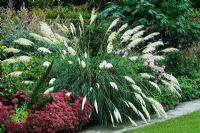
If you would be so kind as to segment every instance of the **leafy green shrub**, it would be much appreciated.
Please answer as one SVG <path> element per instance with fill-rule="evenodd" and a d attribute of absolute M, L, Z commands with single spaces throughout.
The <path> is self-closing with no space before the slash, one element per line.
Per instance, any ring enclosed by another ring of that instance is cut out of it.
<path fill-rule="evenodd" d="M 53 56 L 55 60 L 52 71 L 48 77 L 51 88 L 45 90 L 49 93 L 53 91 L 57 91 L 63 88 L 66 88 L 72 92 L 84 96 L 82 104 L 82 108 L 84 108 L 84 100 L 89 99 L 96 111 L 92 117 L 98 122 L 104 124 L 119 122 L 129 120 L 134 124 L 132 117 L 140 117 L 145 121 L 150 117 L 147 109 L 151 104 L 159 115 L 165 114 L 165 113 L 160 103 L 153 99 L 148 90 L 150 87 L 159 90 L 157 83 L 166 85 L 169 90 L 174 94 L 179 95 L 178 89 L 179 89 L 178 83 L 175 77 L 164 72 L 164 67 L 157 66 L 157 60 L 162 60 L 163 58 L 159 53 L 175 51 L 178 49 L 172 48 L 167 48 L 167 49 L 155 52 L 156 48 L 157 47 L 165 45 L 160 41 L 153 41 L 153 38 L 159 34 L 157 33 L 153 33 L 147 36 L 143 26 L 137 26 L 132 29 L 128 29 L 128 23 L 118 27 L 119 19 L 114 20 L 110 26 L 105 30 L 99 27 L 100 23 L 96 21 L 97 14 L 93 8 L 90 22 L 83 19 L 82 15 L 79 16 L 80 20 L 80 25 L 75 26 L 72 22 L 68 25 L 56 24 L 57 28 L 53 29 L 57 32 L 53 32 L 47 24 L 43 22 L 40 23 L 42 36 L 37 34 L 31 33 L 30 35 L 36 40 L 43 42 L 48 40 L 49 45 L 45 45 L 42 50 L 37 47 L 39 51 L 46 53 L 45 55 Z M 32 42 L 36 42 L 33 39 Z"/>
<path fill-rule="evenodd" d="M 119 4 L 112 3 L 108 5 L 107 9 L 101 13 L 104 16 L 110 16 L 119 17 L 126 22 L 131 23 L 129 24 L 136 25 L 141 24 L 149 26 L 152 30 L 160 31 L 162 34 L 164 42 L 169 41 L 171 46 L 172 45 L 177 46 L 184 45 L 188 42 L 191 42 L 195 40 L 199 40 L 200 30 L 200 24 L 198 23 L 191 22 L 187 15 L 188 9 L 190 8 L 190 4 L 189 0 L 178 0 L 180 1 L 174 0 L 169 1 L 163 0 L 141 0 L 126 0 L 128 1 L 124 1 Z"/>

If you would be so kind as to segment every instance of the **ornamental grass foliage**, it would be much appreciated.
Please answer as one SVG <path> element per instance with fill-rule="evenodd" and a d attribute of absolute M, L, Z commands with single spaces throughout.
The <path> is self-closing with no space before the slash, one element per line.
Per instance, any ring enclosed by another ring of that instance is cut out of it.
<path fill-rule="evenodd" d="M 164 66 L 159 66 L 159 61 L 164 59 L 165 52 L 178 51 L 174 48 L 169 48 L 162 50 L 163 42 L 161 41 L 155 41 L 155 37 L 159 35 L 159 33 L 148 33 L 144 26 L 140 25 L 129 29 L 128 24 L 119 25 L 120 20 L 116 19 L 105 29 L 97 20 L 98 14 L 93 8 L 91 16 L 90 22 L 86 22 L 80 13 L 80 23 L 76 24 L 70 23 L 67 25 L 57 23 L 52 29 L 46 22 L 40 22 L 41 34 L 32 33 L 28 34 L 33 38 L 30 40 L 24 38 L 20 38 L 14 41 L 21 45 L 28 45 L 37 51 L 45 57 L 48 57 L 43 64 L 45 66 L 49 66 L 53 57 L 55 60 L 49 75 L 46 77 L 49 82 L 44 93 L 46 94 L 66 88 L 71 92 L 80 95 L 84 97 L 80 104 L 83 111 L 86 106 L 86 100 L 90 101 L 95 111 L 92 115 L 93 120 L 101 124 L 107 124 L 112 123 L 114 127 L 118 123 L 128 120 L 133 124 L 137 125 L 133 119 L 140 117 L 147 123 L 151 119 L 149 111 L 150 107 L 154 109 L 158 116 L 162 116 L 167 117 L 165 112 L 161 104 L 152 97 L 151 90 L 155 89 L 162 94 L 158 84 L 164 84 L 173 94 L 180 96 L 179 91 L 180 89 L 179 84 L 176 78 L 170 74 L 166 74 Z M 44 43 L 44 47 L 40 45 Z"/>

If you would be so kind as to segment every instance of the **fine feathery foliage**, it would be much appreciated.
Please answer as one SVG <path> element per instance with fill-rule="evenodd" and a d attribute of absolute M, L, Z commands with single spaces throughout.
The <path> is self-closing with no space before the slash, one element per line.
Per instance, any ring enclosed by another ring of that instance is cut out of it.
<path fill-rule="evenodd" d="M 30 34 L 35 40 L 32 41 L 44 42 L 50 44 L 37 50 L 45 54 L 46 55 L 54 57 L 55 61 L 49 76 L 48 77 L 51 88 L 47 89 L 45 93 L 46 94 L 65 88 L 69 90 L 73 93 L 79 94 L 83 96 L 82 105 L 82 109 L 84 109 L 86 100 L 89 100 L 93 106 L 95 113 L 91 116 L 98 122 L 102 124 L 107 124 L 112 123 L 114 127 L 116 123 L 120 123 L 123 121 L 128 120 L 135 125 L 137 125 L 133 120 L 133 118 L 140 117 L 147 123 L 150 118 L 148 110 L 150 104 L 158 115 L 166 117 L 166 114 L 161 104 L 150 95 L 151 89 L 155 89 L 160 91 L 159 84 L 165 84 L 169 90 L 179 96 L 179 84 L 175 77 L 164 72 L 164 66 L 160 67 L 157 62 L 164 59 L 163 53 L 174 51 L 178 50 L 174 48 L 168 48 L 164 50 L 156 50 L 157 47 L 162 47 L 164 44 L 160 41 L 153 41 L 155 36 L 156 36 L 160 33 L 154 33 L 147 35 L 146 31 L 142 25 L 129 29 L 127 24 L 120 26 L 118 25 L 119 19 L 114 20 L 106 30 L 99 28 L 99 24 L 96 20 L 98 15 L 93 8 L 90 22 L 86 22 L 80 14 L 80 25 L 75 25 L 71 22 L 68 26 L 61 24 L 56 24 L 58 28 L 53 31 L 47 23 L 43 22 L 40 23 L 41 31 L 42 35 L 31 33 Z M 94 43 L 97 47 L 93 47 Z M 36 42 L 34 47 L 37 47 Z"/>

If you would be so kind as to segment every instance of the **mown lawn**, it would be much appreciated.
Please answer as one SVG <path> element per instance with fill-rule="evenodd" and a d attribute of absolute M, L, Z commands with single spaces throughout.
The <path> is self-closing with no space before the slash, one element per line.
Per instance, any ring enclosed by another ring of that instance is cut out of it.
<path fill-rule="evenodd" d="M 173 119 L 165 121 L 165 122 L 158 123 L 144 127 L 145 128 L 140 128 L 133 130 L 128 131 L 123 133 L 200 133 L 200 111 L 198 111 L 184 116 L 183 116 Z"/>

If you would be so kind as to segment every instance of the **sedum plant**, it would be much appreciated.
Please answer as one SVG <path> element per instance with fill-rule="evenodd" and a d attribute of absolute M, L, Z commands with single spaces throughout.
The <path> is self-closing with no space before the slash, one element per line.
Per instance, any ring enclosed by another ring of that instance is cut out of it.
<path fill-rule="evenodd" d="M 66 88 L 72 92 L 82 95 L 83 97 L 81 108 L 84 109 L 86 100 L 89 100 L 93 106 L 95 113 L 93 113 L 93 119 L 102 124 L 107 124 L 112 123 L 114 127 L 116 123 L 120 123 L 124 121 L 129 120 L 132 124 L 137 125 L 133 119 L 139 117 L 143 119 L 147 124 L 150 119 L 149 106 L 153 108 L 157 115 L 166 117 L 166 114 L 162 106 L 151 94 L 151 90 L 155 89 L 162 94 L 158 84 L 165 84 L 170 91 L 179 96 L 179 84 L 176 78 L 170 74 L 165 73 L 164 66 L 159 66 L 159 61 L 164 59 L 164 53 L 178 50 L 174 48 L 169 48 L 162 50 L 157 50 L 158 47 L 162 47 L 164 44 L 160 41 L 154 41 L 154 37 L 159 35 L 159 33 L 152 33 L 147 36 L 144 26 L 140 25 L 133 28 L 129 29 L 128 24 L 118 25 L 120 19 L 115 19 L 106 30 L 96 21 L 98 15 L 94 8 L 91 15 L 90 22 L 86 22 L 80 13 L 80 24 L 76 26 L 72 23 L 68 25 L 56 24 L 58 28 L 53 30 L 44 22 L 40 22 L 41 34 L 29 33 L 37 42 L 44 42 L 50 44 L 43 47 L 34 46 L 39 52 L 43 52 L 50 56 L 54 57 L 55 61 L 52 70 L 48 76 L 50 88 L 43 92 L 46 94 Z M 46 64 L 48 67 L 48 60 Z"/>

